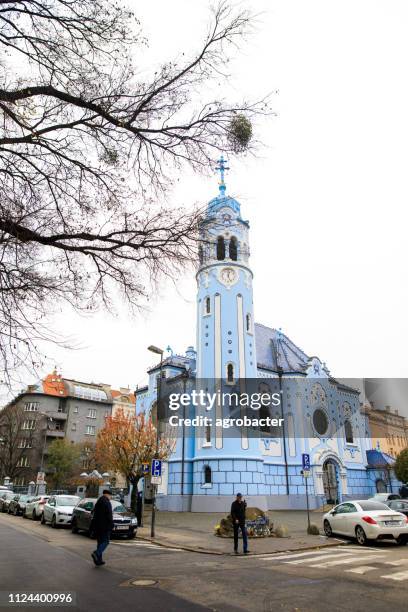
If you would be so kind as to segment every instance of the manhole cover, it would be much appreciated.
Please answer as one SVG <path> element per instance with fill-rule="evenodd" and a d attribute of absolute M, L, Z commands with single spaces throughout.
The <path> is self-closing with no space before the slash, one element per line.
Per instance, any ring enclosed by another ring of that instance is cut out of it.
<path fill-rule="evenodd" d="M 139 579 L 131 581 L 131 584 L 134 586 L 146 587 L 149 586 L 153 586 L 158 583 L 157 582 L 156 580 L 148 579 Z"/>

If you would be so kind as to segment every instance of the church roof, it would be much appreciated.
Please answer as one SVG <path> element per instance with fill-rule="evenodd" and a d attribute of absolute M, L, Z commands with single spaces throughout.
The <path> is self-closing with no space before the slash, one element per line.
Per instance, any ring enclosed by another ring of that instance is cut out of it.
<path fill-rule="evenodd" d="M 307 368 L 310 357 L 305 353 L 284 334 L 279 330 L 256 323 L 255 328 L 257 363 L 258 367 L 277 371 L 278 367 L 282 368 L 284 372 L 304 372 Z"/>
<path fill-rule="evenodd" d="M 376 468 L 382 468 L 394 465 L 395 459 L 391 456 L 384 452 L 374 449 L 366 451 L 367 457 L 367 462 L 369 467 Z"/>

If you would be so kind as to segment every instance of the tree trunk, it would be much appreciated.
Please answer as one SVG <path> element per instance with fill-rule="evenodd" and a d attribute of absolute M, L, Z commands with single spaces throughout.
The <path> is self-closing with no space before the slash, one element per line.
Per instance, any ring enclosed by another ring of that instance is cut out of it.
<path fill-rule="evenodd" d="M 137 506 L 137 502 L 138 490 L 137 486 L 140 479 L 140 475 L 129 479 L 131 484 L 132 484 L 131 499 L 131 509 L 136 515 Z"/>

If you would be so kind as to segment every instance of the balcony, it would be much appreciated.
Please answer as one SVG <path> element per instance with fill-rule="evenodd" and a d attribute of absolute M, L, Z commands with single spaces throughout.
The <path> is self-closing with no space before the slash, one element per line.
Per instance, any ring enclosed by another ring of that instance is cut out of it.
<path fill-rule="evenodd" d="M 48 431 L 47 429 L 46 435 L 47 437 L 56 438 L 64 438 L 65 436 L 65 432 L 62 430 L 53 430 L 49 429 Z"/>
<path fill-rule="evenodd" d="M 53 411 L 51 412 L 47 412 L 46 416 L 51 419 L 55 420 L 66 421 L 68 417 L 68 414 L 64 412 Z"/>

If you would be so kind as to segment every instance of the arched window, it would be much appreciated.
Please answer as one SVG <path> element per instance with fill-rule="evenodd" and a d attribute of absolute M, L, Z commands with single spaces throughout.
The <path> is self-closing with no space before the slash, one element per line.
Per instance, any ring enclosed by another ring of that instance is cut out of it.
<path fill-rule="evenodd" d="M 229 245 L 229 258 L 234 261 L 238 260 L 237 259 L 237 239 L 234 237 L 233 236 L 230 240 Z"/>
<path fill-rule="evenodd" d="M 211 484 L 212 482 L 212 471 L 210 466 L 209 465 L 205 465 L 207 466 L 204 466 L 204 484 Z"/>
<path fill-rule="evenodd" d="M 349 420 L 346 420 L 344 424 L 345 433 L 346 443 L 353 443 L 353 431 L 352 426 Z"/>
<path fill-rule="evenodd" d="M 205 314 L 210 314 L 211 312 L 211 300 L 209 296 L 208 295 L 205 299 Z"/>
<path fill-rule="evenodd" d="M 229 383 L 233 383 L 234 381 L 234 366 L 232 363 L 228 363 L 230 364 L 227 364 L 227 382 Z"/>
<path fill-rule="evenodd" d="M 248 332 L 252 332 L 252 326 L 251 315 L 252 314 L 248 313 L 246 315 L 246 331 Z"/>
<path fill-rule="evenodd" d="M 225 243 L 224 239 L 221 235 L 217 240 L 217 260 L 224 260 L 225 258 Z"/>
<path fill-rule="evenodd" d="M 204 260 L 204 254 L 202 245 L 200 245 L 198 251 L 199 260 L 200 264 L 202 264 Z"/>

